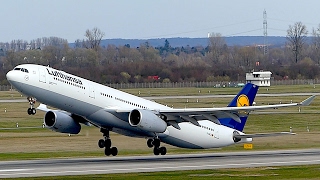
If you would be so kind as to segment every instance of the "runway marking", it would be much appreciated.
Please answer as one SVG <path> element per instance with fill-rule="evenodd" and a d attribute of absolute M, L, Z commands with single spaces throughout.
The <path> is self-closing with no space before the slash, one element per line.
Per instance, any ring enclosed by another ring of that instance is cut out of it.
<path fill-rule="evenodd" d="M 76 170 L 58 171 L 46 172 L 42 171 L 38 172 L 19 172 L 22 171 L 33 171 L 37 169 L 12 169 L 0 170 L 0 172 L 8 172 L 0 174 L 0 176 L 10 176 L 14 175 L 18 176 L 25 175 L 30 175 L 28 176 L 36 175 L 40 176 L 41 175 L 50 175 L 59 174 L 66 175 L 72 173 L 80 173 L 78 174 L 90 173 L 109 172 L 116 171 L 113 173 L 119 173 L 119 171 L 137 172 L 154 170 L 157 171 L 164 171 L 164 169 L 177 169 L 182 168 L 182 170 L 197 169 L 214 167 L 229 168 L 235 167 L 264 166 L 270 166 L 278 164 L 281 165 L 293 163 L 293 164 L 316 163 L 320 163 L 320 160 L 314 160 L 308 161 L 299 160 L 295 161 L 282 161 L 278 162 L 260 163 L 246 163 L 218 164 L 201 165 L 197 166 L 195 165 L 185 166 L 171 166 L 163 167 L 159 166 L 155 167 L 150 167 L 130 168 L 108 169 L 102 169 L 80 170 Z M 14 172 L 10 175 L 9 172 Z M 13 173 L 16 172 L 18 173 Z"/>
<path fill-rule="evenodd" d="M 33 169 L 2 169 L 4 170 L 0 170 L 0 172 L 13 172 L 26 171 L 35 170 Z"/>

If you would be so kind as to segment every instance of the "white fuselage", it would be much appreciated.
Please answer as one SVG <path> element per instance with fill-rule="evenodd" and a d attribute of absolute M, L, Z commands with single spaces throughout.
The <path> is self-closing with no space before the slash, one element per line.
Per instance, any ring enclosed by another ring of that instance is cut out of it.
<path fill-rule="evenodd" d="M 132 126 L 128 123 L 128 116 L 115 116 L 116 112 L 121 112 L 121 110 L 146 109 L 153 111 L 165 110 L 170 108 L 166 106 L 102 85 L 49 67 L 37 65 L 28 64 L 15 67 L 20 68 L 27 69 L 28 72 L 17 70 L 12 70 L 6 74 L 10 83 L 20 92 L 27 96 L 35 97 L 40 102 L 68 112 L 76 114 L 84 117 L 93 124 L 103 127 L 112 127 L 114 132 L 129 136 L 144 137 L 153 137 L 154 133 L 144 131 Z M 233 135 L 234 129 L 221 125 L 219 125 L 207 120 L 199 121 L 200 126 L 196 126 L 192 123 L 186 122 L 179 123 L 180 130 L 168 125 L 166 132 L 157 134 L 161 141 L 175 146 L 187 148 L 211 148 L 227 146 L 233 144 Z M 241 139 L 241 142 L 251 141 L 251 138 Z M 113 109 L 115 113 L 110 113 Z M 243 134 L 241 131 L 237 133 Z"/>

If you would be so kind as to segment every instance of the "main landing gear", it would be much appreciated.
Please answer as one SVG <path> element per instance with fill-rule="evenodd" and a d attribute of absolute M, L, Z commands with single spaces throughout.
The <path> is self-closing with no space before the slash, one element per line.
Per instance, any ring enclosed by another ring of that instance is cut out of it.
<path fill-rule="evenodd" d="M 36 101 L 36 99 L 32 97 L 28 97 L 27 100 L 29 101 L 30 107 L 29 109 L 28 107 L 27 113 L 30 115 L 35 115 L 36 113 L 36 108 L 35 110 L 34 105 Z"/>
<path fill-rule="evenodd" d="M 112 155 L 115 156 L 118 154 L 118 151 L 116 147 L 111 147 L 111 140 L 109 134 L 109 129 L 107 129 L 101 128 L 100 131 L 101 132 L 103 133 L 104 139 L 100 139 L 98 142 L 98 146 L 101 148 L 105 148 L 105 155 L 108 156 Z"/>
<path fill-rule="evenodd" d="M 150 148 L 154 147 L 153 151 L 154 153 L 154 155 L 160 155 L 158 154 L 165 155 L 167 152 L 166 147 L 160 147 L 160 139 L 156 137 L 157 138 L 149 139 L 147 141 L 147 146 Z"/>

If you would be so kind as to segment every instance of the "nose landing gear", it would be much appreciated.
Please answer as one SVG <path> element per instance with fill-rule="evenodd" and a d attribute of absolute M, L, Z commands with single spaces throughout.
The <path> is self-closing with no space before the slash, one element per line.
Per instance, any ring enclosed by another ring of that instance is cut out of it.
<path fill-rule="evenodd" d="M 28 107 L 27 113 L 30 115 L 35 115 L 36 113 L 36 109 L 34 107 L 35 101 L 36 103 L 36 98 L 30 97 L 28 97 L 27 100 L 29 101 L 30 107 L 29 109 Z"/>

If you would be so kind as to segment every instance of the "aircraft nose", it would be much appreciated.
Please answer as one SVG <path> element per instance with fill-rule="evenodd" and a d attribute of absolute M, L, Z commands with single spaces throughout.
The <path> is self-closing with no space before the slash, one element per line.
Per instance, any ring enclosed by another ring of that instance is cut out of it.
<path fill-rule="evenodd" d="M 9 71 L 6 75 L 7 80 L 10 81 L 14 79 L 14 72 L 13 71 Z"/>

